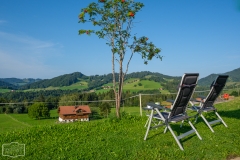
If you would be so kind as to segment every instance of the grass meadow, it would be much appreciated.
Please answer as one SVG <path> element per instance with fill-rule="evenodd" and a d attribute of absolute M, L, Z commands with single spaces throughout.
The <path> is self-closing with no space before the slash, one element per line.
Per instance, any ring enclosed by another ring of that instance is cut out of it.
<path fill-rule="evenodd" d="M 39 120 L 31 120 L 11 114 L 11 116 L 22 122 L 18 123 L 4 115 L 0 115 L 1 127 L 8 125 L 17 129 L 0 132 L 0 142 L 1 146 L 6 143 L 17 142 L 25 145 L 25 156 L 16 159 L 27 159 L 31 160 L 40 159 L 60 159 L 64 160 L 91 159 L 128 159 L 157 159 L 184 159 L 190 160 L 194 159 L 219 160 L 229 159 L 240 156 L 240 130 L 239 126 L 240 120 L 240 97 L 228 102 L 216 104 L 219 113 L 227 124 L 228 128 L 219 123 L 213 126 L 214 134 L 210 131 L 201 118 L 194 125 L 204 140 L 201 140 L 194 134 L 184 138 L 181 141 L 185 151 L 181 151 L 170 132 L 163 134 L 164 128 L 160 128 L 151 130 L 146 141 L 143 140 L 146 131 L 145 125 L 147 118 L 143 113 L 143 117 L 138 116 L 139 107 L 124 107 L 124 117 L 120 120 L 113 117 L 114 109 L 109 118 L 85 122 L 78 122 L 61 124 L 53 122 L 57 119 L 49 119 L 49 121 Z M 189 129 L 188 123 L 185 123 L 182 129 L 178 124 L 173 124 L 172 127 L 177 135 Z M 216 115 L 210 114 L 205 117 L 211 120 Z M 31 125 L 31 127 L 25 127 L 20 123 L 25 123 Z M 9 159 L 8 157 L 2 156 L 0 159 Z M 17 125 L 23 126 L 22 128 Z"/>
<path fill-rule="evenodd" d="M 55 90 L 59 89 L 64 90 L 69 90 L 80 89 L 84 89 L 88 87 L 88 86 L 87 82 L 77 82 L 79 83 L 75 83 L 69 86 L 55 87 L 51 87 L 53 86 L 45 88 L 32 89 L 24 90 L 25 92 L 29 91 L 33 91 L 48 90 Z"/>

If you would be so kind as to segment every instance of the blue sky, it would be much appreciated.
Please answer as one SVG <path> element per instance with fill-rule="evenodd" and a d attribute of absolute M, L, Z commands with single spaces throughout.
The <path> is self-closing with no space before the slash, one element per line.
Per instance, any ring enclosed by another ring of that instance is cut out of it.
<path fill-rule="evenodd" d="M 82 24 L 78 23 L 78 15 L 82 9 L 95 0 L 73 0 L 69 1 L 63 0 L 0 0 L 0 78 L 8 78 L 12 77 L 21 78 L 45 78 L 49 79 L 61 75 L 76 72 L 81 72 L 86 75 L 97 75 L 107 74 L 112 72 L 111 57 L 111 51 L 104 40 L 93 35 L 89 36 L 86 35 L 78 36 L 78 30 L 91 28 L 90 24 Z M 180 76 L 184 73 L 191 72 L 195 72 L 200 73 L 201 78 L 213 73 L 222 73 L 233 70 L 240 67 L 240 0 L 234 0 L 141 0 L 145 5 L 141 11 L 136 16 L 135 21 L 136 23 L 132 33 L 136 33 L 139 36 L 146 36 L 158 47 L 162 50 L 160 54 L 163 56 L 163 60 L 155 59 L 150 61 L 148 65 L 144 65 L 140 55 L 136 54 L 133 58 L 129 67 L 129 73 L 140 71 L 151 71 L 173 76 Z"/>

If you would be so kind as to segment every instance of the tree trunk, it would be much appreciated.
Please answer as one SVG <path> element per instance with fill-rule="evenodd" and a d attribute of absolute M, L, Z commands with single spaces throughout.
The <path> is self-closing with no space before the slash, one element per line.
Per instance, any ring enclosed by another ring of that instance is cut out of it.
<path fill-rule="evenodd" d="M 123 72 L 122 66 L 123 58 L 123 54 L 120 55 L 119 68 L 119 82 L 117 96 L 116 111 L 116 115 L 119 119 L 121 117 L 120 110 L 122 96 L 123 80 L 124 77 Z"/>

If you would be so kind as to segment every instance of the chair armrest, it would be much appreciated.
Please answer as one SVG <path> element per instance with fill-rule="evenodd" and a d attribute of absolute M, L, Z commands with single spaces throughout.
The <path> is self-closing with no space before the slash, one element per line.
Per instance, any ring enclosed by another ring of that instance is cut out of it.
<path fill-rule="evenodd" d="M 164 107 L 153 103 L 147 103 L 147 107 L 144 108 L 146 108 L 152 110 L 150 109 L 155 109 L 156 108 L 160 110 L 164 109 Z"/>

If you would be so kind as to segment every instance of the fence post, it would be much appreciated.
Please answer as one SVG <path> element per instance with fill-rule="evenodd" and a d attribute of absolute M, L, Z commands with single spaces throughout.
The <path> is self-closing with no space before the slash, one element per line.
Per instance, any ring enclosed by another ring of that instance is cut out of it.
<path fill-rule="evenodd" d="M 139 94 L 140 107 L 140 116 L 142 116 L 142 107 L 141 98 L 141 94 Z"/>

